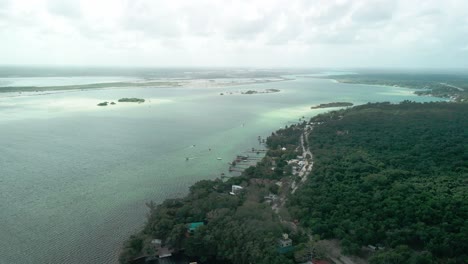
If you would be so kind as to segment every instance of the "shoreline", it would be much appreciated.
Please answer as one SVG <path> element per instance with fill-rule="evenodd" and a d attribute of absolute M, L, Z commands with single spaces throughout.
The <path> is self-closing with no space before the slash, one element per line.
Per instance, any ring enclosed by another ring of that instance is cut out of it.
<path fill-rule="evenodd" d="M 314 166 L 315 158 L 309 147 L 308 136 L 314 129 L 315 126 L 319 126 L 324 122 L 319 119 L 315 119 L 315 115 L 308 120 L 303 120 L 288 127 L 275 131 L 267 139 L 267 148 L 266 155 L 262 158 L 256 164 L 251 166 L 238 176 L 229 177 L 225 182 L 220 178 L 208 180 L 203 180 L 192 185 L 189 194 L 180 198 L 167 200 L 158 205 L 153 204 L 150 208 L 150 212 L 146 226 L 142 230 L 147 230 L 149 223 L 153 228 L 161 223 L 158 216 L 162 211 L 169 210 L 170 206 L 167 203 L 175 201 L 193 209 L 200 199 L 206 199 L 197 195 L 198 189 L 203 185 L 212 186 L 205 190 L 208 196 L 213 196 L 218 197 L 216 201 L 227 195 L 227 189 L 232 183 L 233 190 L 229 192 L 238 205 L 234 206 L 236 211 L 242 210 L 246 201 L 250 199 L 258 193 L 262 194 L 262 188 L 258 184 L 265 185 L 270 192 L 264 199 L 249 201 L 252 202 L 267 205 L 268 211 L 273 212 L 274 219 L 268 221 L 273 221 L 276 225 L 290 228 L 291 236 L 297 235 L 298 230 L 305 233 L 310 237 L 308 230 L 297 224 L 296 220 L 287 217 L 283 218 L 285 213 L 290 217 L 286 205 L 289 196 L 295 193 L 307 180 Z M 278 166 L 279 162 L 290 161 L 294 160 L 293 156 L 299 154 L 303 162 L 303 166 L 297 174 L 287 174 L 281 170 L 281 176 L 275 178 L 274 174 L 278 171 L 274 168 L 270 169 L 274 171 L 272 179 L 272 172 L 267 169 L 268 174 L 263 174 L 265 167 L 270 168 L 272 160 L 276 161 L 273 166 Z M 156 239 L 164 241 L 169 237 L 161 236 L 156 237 L 140 230 L 140 232 L 126 241 L 120 252 L 120 257 L 121 263 L 134 263 L 130 258 L 126 261 L 122 261 L 122 257 L 128 252 L 128 245 L 132 244 L 132 239 L 139 236 L 142 244 L 149 239 Z M 201 217 L 203 218 L 188 218 L 203 223 L 200 232 L 205 232 L 199 236 L 194 235 L 199 239 L 213 232 L 208 225 L 212 225 L 211 229 L 220 230 L 219 227 L 213 226 L 216 221 L 212 219 Z M 295 131 L 298 142 L 291 145 L 277 144 L 272 143 L 280 137 Z M 185 246 L 173 247 L 169 244 L 168 248 L 174 250 L 174 252 L 183 252 L 186 257 L 196 260 L 204 257 L 204 252 L 199 255 L 195 254 L 189 249 L 187 254 Z M 284 158 L 284 151 L 291 151 L 300 153 Z M 257 208 L 254 214 L 261 214 L 266 210 Z M 234 192 L 234 186 L 239 186 L 241 193 Z M 285 256 L 281 254 L 275 254 L 270 256 L 281 258 Z M 270 188 L 277 185 L 276 191 L 272 193 Z M 192 244 L 190 236 L 186 236 L 187 242 Z M 339 135 L 345 135 L 348 131 L 341 131 Z M 174 227 L 167 227 L 171 233 Z M 140 253 L 139 257 L 151 257 L 150 255 L 142 256 Z M 296 237 L 294 241 L 302 241 Z M 180 223 L 174 220 L 183 226 L 184 220 Z M 182 246 L 186 242 L 180 242 Z M 272 200 L 266 200 L 267 197 Z M 231 259 L 225 259 L 229 262 Z"/>
<path fill-rule="evenodd" d="M 287 196 L 294 192 L 305 183 L 313 167 L 313 158 L 308 146 L 308 134 L 313 130 L 313 125 L 309 124 L 310 120 L 305 119 L 275 131 L 266 140 L 265 149 L 265 155 L 260 158 L 254 163 L 247 167 L 237 176 L 227 176 L 222 175 L 214 179 L 202 180 L 189 187 L 189 194 L 173 199 L 166 199 L 160 204 L 156 205 L 152 203 L 151 204 L 146 226 L 139 230 L 139 232 L 130 237 L 130 241 L 136 236 L 142 235 L 148 227 L 148 223 L 149 219 L 154 219 L 153 214 L 159 214 L 158 208 L 173 200 L 189 203 L 194 199 L 199 199 L 193 197 L 193 190 L 198 189 L 197 185 L 204 184 L 213 185 L 213 189 L 206 190 L 212 195 L 220 195 L 220 200 L 225 194 L 235 199 L 245 199 L 245 196 L 249 197 L 256 194 L 259 183 L 266 184 L 271 187 L 274 186 L 280 191 L 275 195 L 270 192 L 269 196 L 273 195 L 278 198 L 273 198 L 266 209 L 274 215 L 274 219 L 270 220 L 279 226 L 289 226 L 295 230 L 298 228 L 292 219 L 283 219 L 281 215 L 283 210 L 287 210 L 285 206 L 287 200 Z M 248 174 L 254 173 L 266 164 L 270 163 L 272 159 L 279 159 L 278 161 L 285 159 L 278 157 L 272 152 L 279 152 L 289 153 L 289 157 L 296 157 L 296 155 L 303 155 L 304 164 L 300 171 L 298 171 L 291 175 L 287 174 L 280 176 L 274 176 L 277 171 L 273 173 L 270 169 L 270 177 L 254 177 Z M 275 146 L 270 145 L 269 141 L 275 137 L 285 141 L 285 134 L 296 133 L 297 142 L 284 145 L 288 147 Z M 129 240 L 126 240 L 123 246 L 119 251 L 121 263 L 132 263 L 132 260 L 122 261 L 122 257 L 128 253 L 128 246 Z M 231 184 L 241 184 L 243 189 L 242 194 L 234 191 L 229 192 L 226 188 L 230 188 Z M 155 255 L 145 255 L 137 254 L 136 259 L 146 258 L 153 259 Z M 185 252 L 186 248 L 171 248 L 174 253 L 180 254 L 181 252 Z M 159 239 L 165 241 L 167 237 L 153 237 L 149 240 Z M 205 220 L 202 221 L 208 225 L 215 220 Z M 236 209 L 240 211 L 244 205 L 238 204 Z M 261 205 L 265 205 L 263 200 L 257 202 Z M 200 256 L 196 257 L 192 256 L 192 260 L 197 260 Z M 189 259 L 191 254 L 183 254 Z M 223 187 L 225 191 L 218 193 Z M 253 187 L 256 191 L 251 191 Z M 147 237 L 144 241 L 149 241 Z"/>
<path fill-rule="evenodd" d="M 356 85 L 373 86 L 389 88 L 400 88 L 404 89 L 411 90 L 412 94 L 416 95 L 417 96 L 429 96 L 431 97 L 444 99 L 449 101 L 450 102 L 457 102 L 457 98 L 456 98 L 452 96 L 447 96 L 443 97 L 441 96 L 437 96 L 432 93 L 423 94 L 417 93 L 420 92 L 428 91 L 432 92 L 434 90 L 430 88 L 417 88 L 413 87 L 396 85 L 376 84 L 369 84 L 358 82 L 352 82 L 340 81 L 339 79 L 331 78 L 323 78 L 329 80 L 335 83 L 345 84 L 352 85 Z M 319 79 L 324 79 L 322 78 L 316 78 Z"/>
<path fill-rule="evenodd" d="M 150 83 L 128 83 L 128 86 L 105 86 L 112 83 L 102 83 L 79 85 L 51 86 L 10 86 L 0 87 L 0 98 L 9 98 L 27 96 L 38 96 L 69 92 L 75 92 L 96 90 L 119 89 L 146 88 L 156 89 L 159 88 L 218 88 L 238 86 L 261 84 L 296 80 L 291 78 L 279 77 L 278 79 L 272 80 L 263 80 L 232 83 L 210 83 L 210 79 L 195 79 L 184 82 L 179 81 L 175 82 L 167 82 L 163 85 L 153 85 Z M 88 87 L 93 85 L 106 85 L 103 87 Z M 205 82 L 197 83 L 198 80 L 202 80 Z M 12 95 L 2 96 L 2 94 L 10 94 Z M 198 86 L 203 83 L 205 85 Z M 60 89 L 62 87 L 65 89 Z M 6 89 L 10 90 L 5 91 Z"/>

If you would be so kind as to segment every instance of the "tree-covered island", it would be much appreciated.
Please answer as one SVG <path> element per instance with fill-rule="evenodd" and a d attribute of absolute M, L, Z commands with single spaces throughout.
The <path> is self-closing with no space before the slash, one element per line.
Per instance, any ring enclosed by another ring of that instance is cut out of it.
<path fill-rule="evenodd" d="M 136 103 L 141 103 L 145 102 L 145 99 L 135 98 L 122 98 L 117 101 L 123 103 L 127 102 Z M 103 101 L 105 102 L 98 103 L 97 106 L 108 106 L 109 104 L 111 105 L 115 105 L 117 104 L 113 101 L 109 102 L 107 101 Z"/>
<path fill-rule="evenodd" d="M 227 95 L 240 94 L 245 95 L 262 94 L 277 93 L 281 91 L 282 90 L 271 88 L 263 90 L 255 90 L 239 91 L 235 91 L 223 92 L 219 94 L 221 95 Z"/>
<path fill-rule="evenodd" d="M 127 102 L 140 103 L 144 103 L 145 101 L 145 99 L 137 98 L 122 98 L 117 101 L 119 102 Z"/>
<path fill-rule="evenodd" d="M 145 227 L 126 242 L 120 258 L 121 263 L 132 263 L 140 257 L 156 256 L 168 252 L 179 252 L 200 263 L 301 263 L 311 259 L 340 259 L 322 245 L 330 239 L 340 239 L 343 254 L 359 256 L 364 263 L 378 264 L 417 263 L 468 263 L 468 240 L 468 155 L 468 104 L 456 103 L 413 103 L 407 101 L 397 105 L 386 103 L 368 104 L 318 115 L 310 120 L 279 130 L 271 135 L 266 142 L 269 149 L 264 158 L 255 166 L 245 170 L 240 177 L 201 181 L 192 186 L 187 197 L 166 200 L 160 205 L 149 203 L 150 212 Z"/>
<path fill-rule="evenodd" d="M 262 91 L 254 90 L 250 90 L 243 92 L 240 93 L 243 94 L 248 94 L 246 95 L 253 94 L 259 94 L 272 93 L 276 93 L 281 91 L 279 89 L 275 89 L 271 88 L 269 89 L 267 89 Z"/>
<path fill-rule="evenodd" d="M 353 103 L 347 102 L 330 102 L 332 103 L 327 103 L 321 104 L 314 106 L 311 107 L 311 109 L 329 108 L 336 107 L 346 107 L 353 106 Z"/>

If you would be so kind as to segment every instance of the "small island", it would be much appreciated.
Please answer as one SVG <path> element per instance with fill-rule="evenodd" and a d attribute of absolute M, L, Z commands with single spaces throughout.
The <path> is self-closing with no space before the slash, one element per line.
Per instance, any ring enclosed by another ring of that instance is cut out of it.
<path fill-rule="evenodd" d="M 241 94 L 258 94 L 269 93 L 273 93 L 280 92 L 280 90 L 278 89 L 267 89 L 263 91 L 251 90 L 249 90 L 245 92 L 241 92 Z"/>
<path fill-rule="evenodd" d="M 244 95 L 261 94 L 276 93 L 282 91 L 278 89 L 268 88 L 270 89 L 260 90 L 256 90 L 238 91 L 222 92 L 218 95 L 231 95 L 240 94 Z"/>
<path fill-rule="evenodd" d="M 333 102 L 331 103 L 327 103 L 314 106 L 311 107 L 311 109 L 331 108 L 332 107 L 346 107 L 353 106 L 353 103 L 347 102 Z"/>
<path fill-rule="evenodd" d="M 117 101 L 119 102 L 130 102 L 141 103 L 145 102 L 145 99 L 135 98 L 122 98 Z M 101 106 L 116 105 L 116 102 L 112 101 L 111 102 L 105 101 L 104 102 L 98 103 L 97 106 Z"/>
<path fill-rule="evenodd" d="M 119 102 L 130 102 L 141 103 L 145 102 L 145 99 L 137 98 L 122 98 L 117 101 Z"/>

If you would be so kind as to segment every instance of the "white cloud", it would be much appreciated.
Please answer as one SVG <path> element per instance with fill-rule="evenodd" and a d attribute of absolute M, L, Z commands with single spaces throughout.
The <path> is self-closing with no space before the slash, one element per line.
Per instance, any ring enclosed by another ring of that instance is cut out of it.
<path fill-rule="evenodd" d="M 285 0 L 229 1 L 205 0 L 194 1 L 176 0 L 169 1 L 155 0 L 18 0 L 12 1 L 0 0 L 0 61 L 4 64 L 59 64 L 171 66 L 280 66 L 302 67 L 329 66 L 347 67 L 360 66 L 468 67 L 468 54 L 461 52 L 468 42 L 468 20 L 465 13 L 468 8 L 468 2 L 463 0 L 450 0 L 443 2 L 436 0 L 421 1 L 389 0 Z"/>

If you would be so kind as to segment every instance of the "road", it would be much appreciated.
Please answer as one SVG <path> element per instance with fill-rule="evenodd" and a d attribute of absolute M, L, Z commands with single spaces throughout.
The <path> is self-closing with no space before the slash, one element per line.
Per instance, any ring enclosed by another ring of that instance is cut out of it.
<path fill-rule="evenodd" d="M 464 88 L 459 87 L 445 83 L 439 83 L 442 85 L 456 89 L 463 92 L 464 90 L 465 92 Z"/>
<path fill-rule="evenodd" d="M 306 142 L 308 147 L 308 136 L 310 132 L 306 131 L 301 135 L 301 147 L 303 151 L 303 155 L 305 164 L 304 165 L 299 172 L 298 175 L 301 179 L 300 183 L 302 184 L 305 182 L 313 167 L 313 156 L 309 148 L 305 146 L 304 142 Z M 291 193 L 295 193 L 299 186 L 294 180 L 291 187 L 292 190 Z M 310 156 L 310 160 L 305 158 L 309 155 Z M 313 131 L 313 126 L 312 129 Z"/>

